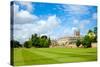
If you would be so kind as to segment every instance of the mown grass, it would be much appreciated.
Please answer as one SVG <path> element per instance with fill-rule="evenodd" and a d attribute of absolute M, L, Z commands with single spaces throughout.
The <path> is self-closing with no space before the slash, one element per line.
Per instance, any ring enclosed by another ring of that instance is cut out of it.
<path fill-rule="evenodd" d="M 29 49 L 25 48 L 14 48 L 14 64 L 15 66 L 24 65 L 32 65 L 47 64 L 53 64 L 62 63 L 77 62 L 81 62 L 92 61 L 96 61 L 97 59 L 97 49 L 95 48 L 27 48 Z"/>

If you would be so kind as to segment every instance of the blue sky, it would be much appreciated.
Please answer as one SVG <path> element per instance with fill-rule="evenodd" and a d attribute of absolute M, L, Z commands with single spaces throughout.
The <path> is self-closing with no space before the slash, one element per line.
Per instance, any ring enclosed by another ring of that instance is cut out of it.
<path fill-rule="evenodd" d="M 55 39 L 66 36 L 73 36 L 73 30 L 78 29 L 80 29 L 80 33 L 81 35 L 85 35 L 89 29 L 93 29 L 93 27 L 97 26 L 97 7 L 95 6 L 78 5 L 67 4 L 63 4 L 47 3 L 30 2 L 21 1 L 17 1 L 12 5 L 14 9 L 14 38 L 14 39 L 20 41 L 22 43 L 26 40 L 28 40 L 31 35 L 35 33 L 36 33 L 41 36 L 42 35 L 46 35 L 50 37 L 51 39 Z"/>

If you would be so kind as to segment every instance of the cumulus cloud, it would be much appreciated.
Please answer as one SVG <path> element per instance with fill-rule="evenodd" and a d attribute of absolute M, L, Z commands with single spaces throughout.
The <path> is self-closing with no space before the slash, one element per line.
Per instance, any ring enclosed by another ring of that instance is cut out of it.
<path fill-rule="evenodd" d="M 46 33 L 51 31 L 55 29 L 56 27 L 60 25 L 59 22 L 60 22 L 59 18 L 56 17 L 56 15 L 52 15 L 54 16 L 50 16 L 46 19 L 48 20 L 39 20 L 34 23 L 28 23 L 28 21 L 24 21 L 27 23 L 25 24 L 15 24 L 14 29 L 14 37 L 15 39 L 23 42 L 28 39 L 31 35 L 35 33 L 42 34 L 46 34 Z M 20 21 L 23 23 L 25 22 Z M 25 17 L 25 16 L 24 15 L 24 17 Z M 27 19 L 27 18 L 26 17 L 26 19 Z M 16 18 L 16 20 L 17 20 L 17 19 Z"/>
<path fill-rule="evenodd" d="M 34 29 L 36 25 L 35 22 L 38 21 L 38 17 L 37 16 L 30 13 L 30 11 L 26 10 L 21 10 L 19 11 L 20 6 L 18 4 L 14 3 L 14 5 L 12 5 L 14 9 L 14 22 L 13 29 L 14 35 L 14 39 L 19 41 L 22 42 L 23 42 L 28 39 L 30 35 L 34 32 L 36 31 Z M 20 2 L 21 5 L 23 5 L 27 6 L 31 3 L 25 2 Z M 19 1 L 18 0 L 18 2 L 19 2 Z"/>
<path fill-rule="evenodd" d="M 38 21 L 38 17 L 29 13 L 29 12 L 25 10 L 21 10 L 21 11 L 16 13 L 14 17 L 14 23 L 17 24 L 21 24 L 30 23 L 34 23 L 37 19 Z"/>
<path fill-rule="evenodd" d="M 14 3 L 13 7 L 14 9 L 14 23 L 17 24 L 32 23 L 34 22 L 39 18 L 35 15 L 32 15 L 29 11 L 25 10 L 20 10 L 19 12 L 19 8 L 20 6 Z"/>

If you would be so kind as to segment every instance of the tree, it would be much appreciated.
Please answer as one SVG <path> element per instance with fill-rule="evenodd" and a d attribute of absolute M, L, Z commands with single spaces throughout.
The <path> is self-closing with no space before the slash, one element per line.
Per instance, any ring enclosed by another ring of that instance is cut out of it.
<path fill-rule="evenodd" d="M 34 45 L 35 47 L 38 43 L 38 39 L 37 34 L 32 35 L 34 34 L 32 34 L 31 39 L 33 47 Z"/>
<path fill-rule="evenodd" d="M 95 37 L 93 41 L 93 42 L 97 42 L 97 27 L 94 27 L 93 31 L 95 35 Z"/>
<path fill-rule="evenodd" d="M 76 42 L 76 46 L 79 47 L 81 45 L 81 41 L 78 39 Z"/>
<path fill-rule="evenodd" d="M 43 39 L 39 38 L 39 42 L 38 47 L 42 47 L 43 45 Z"/>
<path fill-rule="evenodd" d="M 48 47 L 48 41 L 47 36 L 41 36 L 40 40 L 39 41 L 39 46 L 42 47 Z"/>
<path fill-rule="evenodd" d="M 89 30 L 87 34 L 88 35 L 85 35 L 84 39 L 83 37 L 82 45 L 86 48 L 92 47 L 91 46 L 92 41 L 93 42 L 95 35 L 93 31 L 91 30 Z"/>
<path fill-rule="evenodd" d="M 27 41 L 24 43 L 24 47 L 29 48 L 33 47 L 32 46 L 32 41 L 30 39 L 29 41 Z"/>
<path fill-rule="evenodd" d="M 92 47 L 91 46 L 91 40 L 89 36 L 87 35 L 83 38 L 82 45 L 86 48 Z"/>
<path fill-rule="evenodd" d="M 46 37 L 48 36 L 44 35 L 42 36 L 41 37 L 41 38 L 46 39 L 48 38 Z"/>
<path fill-rule="evenodd" d="M 96 35 L 97 33 L 97 27 L 94 27 L 93 33 L 94 32 Z"/>
<path fill-rule="evenodd" d="M 11 40 L 11 48 L 15 48 L 22 47 L 22 46 L 19 42 L 15 40 Z"/>
<path fill-rule="evenodd" d="M 95 26 L 93 31 L 91 30 L 88 31 L 87 35 L 85 35 L 84 39 L 83 37 L 82 45 L 87 48 L 90 47 L 91 47 L 91 43 L 94 42 L 98 41 L 97 40 L 97 26 L 96 28 Z"/>
<path fill-rule="evenodd" d="M 42 35 L 44 36 L 38 37 L 38 46 L 35 47 L 49 47 L 49 46 L 51 43 L 50 37 L 49 39 L 46 35 Z"/>
<path fill-rule="evenodd" d="M 89 30 L 88 34 L 87 33 L 87 37 L 88 35 L 91 41 L 92 43 L 95 37 L 95 33 L 94 32 Z"/>
<path fill-rule="evenodd" d="M 36 35 L 38 34 L 32 34 L 31 39 L 30 39 L 32 43 L 32 46 L 37 47 L 49 47 L 49 46 L 51 43 L 50 37 L 49 39 L 46 35 L 40 36 L 42 37 L 38 36 Z M 28 42 L 24 43 L 27 44 L 27 43 Z M 26 46 L 26 45 L 25 44 L 25 46 Z"/>
<path fill-rule="evenodd" d="M 90 30 L 87 32 L 90 33 L 94 31 Z"/>

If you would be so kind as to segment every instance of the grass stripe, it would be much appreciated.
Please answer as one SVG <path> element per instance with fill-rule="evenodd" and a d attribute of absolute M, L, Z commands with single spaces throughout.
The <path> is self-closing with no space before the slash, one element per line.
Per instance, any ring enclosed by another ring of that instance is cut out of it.
<path fill-rule="evenodd" d="M 45 64 L 45 62 L 50 63 L 58 62 L 52 59 L 41 55 L 36 53 L 31 52 L 27 49 L 23 49 L 22 53 L 24 60 L 25 64 L 24 62 L 24 65 L 37 64 Z"/>
<path fill-rule="evenodd" d="M 97 49 L 95 48 L 91 48 L 87 49 L 79 48 L 75 49 L 77 48 L 74 49 L 74 48 L 67 49 L 69 48 L 28 48 L 30 49 L 25 48 L 21 48 L 21 51 L 18 47 L 18 49 L 15 49 L 14 53 L 15 51 L 15 57 L 17 58 L 14 59 L 15 63 L 15 65 L 19 66 L 20 65 L 30 65 L 45 64 L 52 64 L 61 63 L 76 62 L 93 61 L 96 61 L 97 59 Z"/>
<path fill-rule="evenodd" d="M 93 58 L 92 59 L 90 58 L 95 56 L 91 55 L 85 55 L 72 53 L 63 53 L 62 51 L 62 53 L 58 51 L 59 52 L 53 51 L 54 52 L 50 51 L 48 51 L 39 49 L 35 51 L 37 54 L 42 54 L 40 55 L 47 56 L 48 57 L 49 55 L 49 57 L 54 59 L 60 62 L 64 61 L 62 60 L 63 61 L 59 60 L 60 59 L 63 58 L 61 59 L 68 57 L 71 58 L 80 58 L 78 59 L 82 58 L 82 61 L 89 60 L 87 61 L 93 60 L 97 60 Z M 89 59 L 88 56 L 91 56 Z M 56 58 L 60 58 L 58 59 Z M 31 51 L 31 50 L 30 49 L 30 51 Z M 34 52 L 34 51 L 33 50 L 33 52 Z M 66 61 L 67 61 L 67 60 L 66 59 Z"/>
<path fill-rule="evenodd" d="M 17 49 L 16 47 L 14 50 L 14 65 L 24 65 L 24 59 L 22 55 L 22 50 L 24 49 L 21 48 Z"/>

